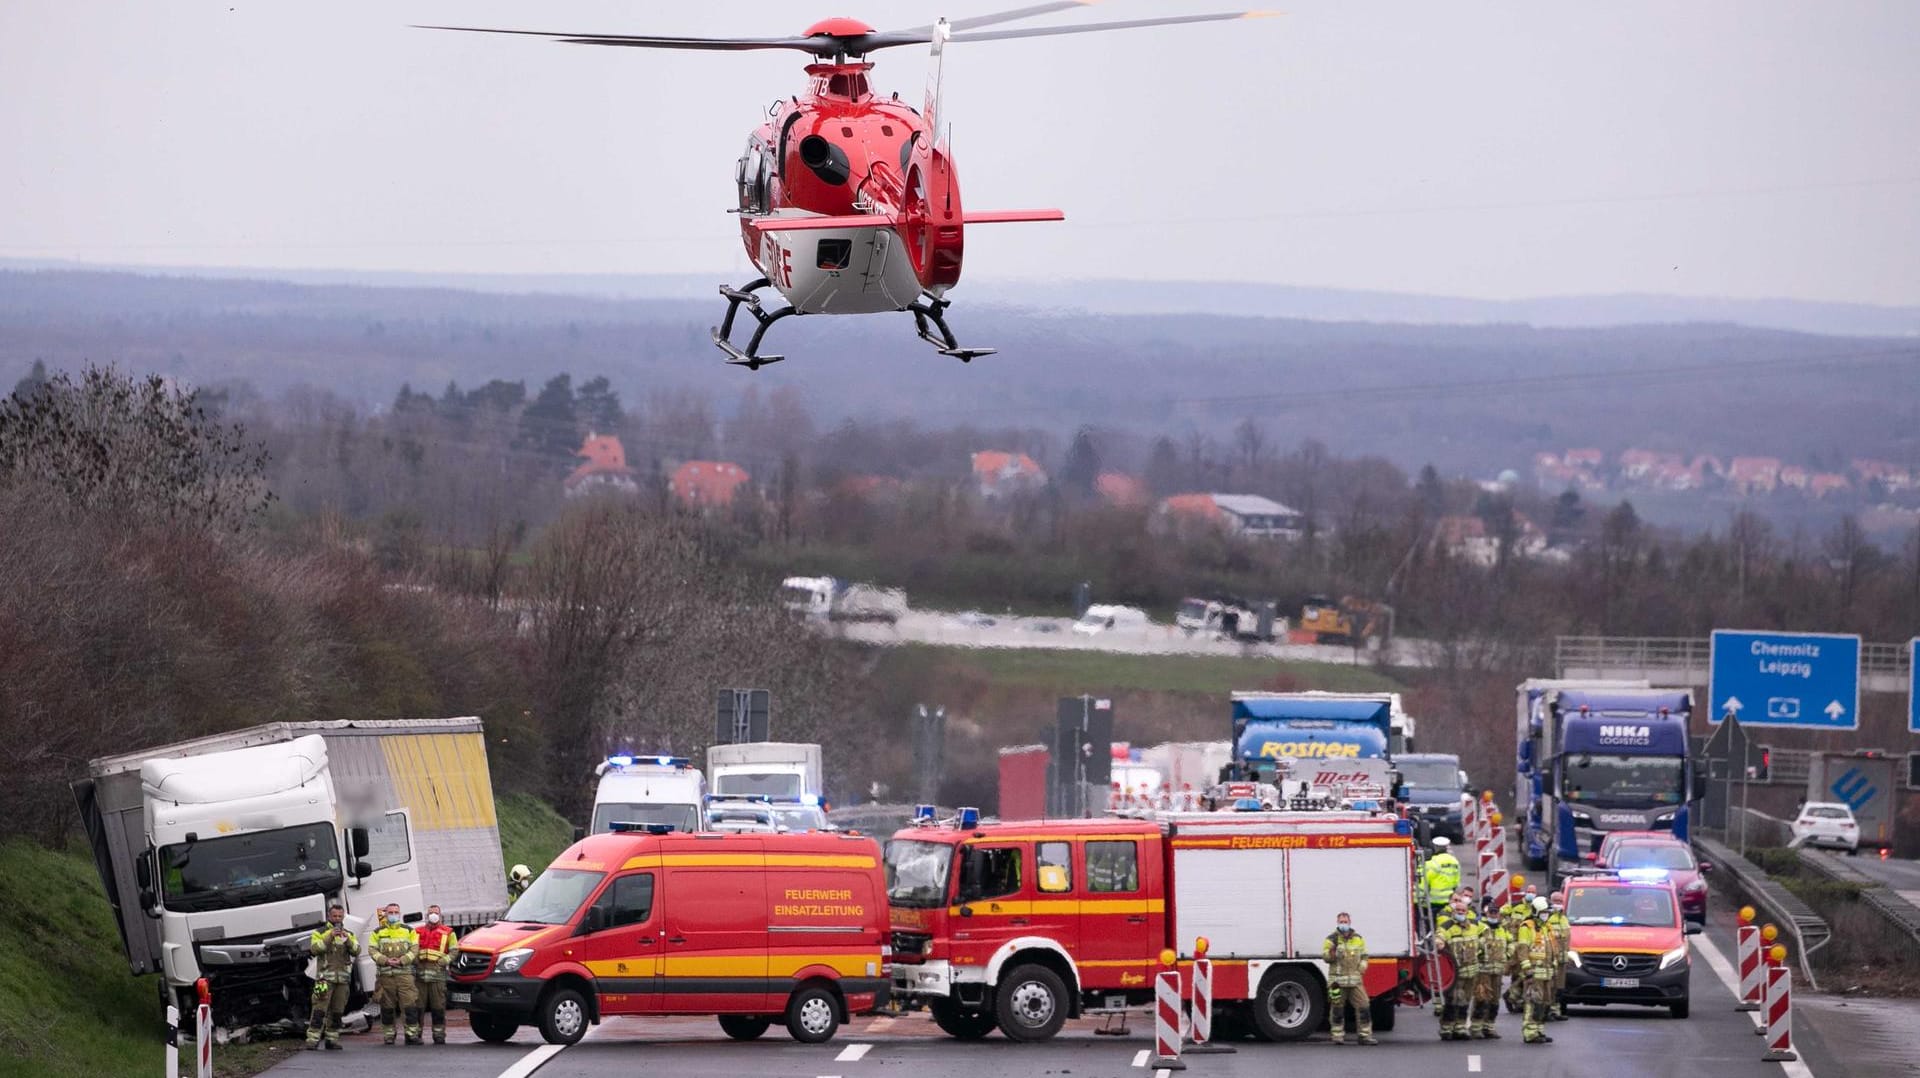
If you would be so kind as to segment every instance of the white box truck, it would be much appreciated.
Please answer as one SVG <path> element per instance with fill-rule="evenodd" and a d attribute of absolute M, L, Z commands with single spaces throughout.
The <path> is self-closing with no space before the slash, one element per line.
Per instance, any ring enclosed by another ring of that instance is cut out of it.
<path fill-rule="evenodd" d="M 197 979 L 209 979 L 216 1023 L 224 1027 L 306 1019 L 312 988 L 308 940 L 332 900 L 343 901 L 349 927 L 365 939 L 381 906 L 396 901 L 408 922 L 418 923 L 431 901 L 457 929 L 498 919 L 508 902 L 481 721 L 471 717 L 439 720 L 296 722 L 275 723 L 90 761 L 88 777 L 72 785 L 133 974 L 161 973 L 161 994 L 191 1014 Z M 356 1007 L 373 986 L 372 962 L 363 956 L 349 1004 Z"/>
<path fill-rule="evenodd" d="M 811 743 L 745 742 L 713 745 L 708 750 L 708 780 L 714 797 L 762 796 L 778 800 L 795 799 L 820 804 L 824 795 L 821 745 Z"/>

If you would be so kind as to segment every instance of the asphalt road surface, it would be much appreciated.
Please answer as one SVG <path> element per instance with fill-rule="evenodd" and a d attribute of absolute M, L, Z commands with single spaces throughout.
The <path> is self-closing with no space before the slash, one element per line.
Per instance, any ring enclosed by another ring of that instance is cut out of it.
<path fill-rule="evenodd" d="M 1916 905 L 1920 905 L 1920 861 L 1891 857 L 1883 861 L 1877 855 L 1877 851 L 1868 850 L 1852 857 L 1844 857 L 1847 866 L 1878 880 Z"/>
<path fill-rule="evenodd" d="M 1268 1078 L 1280 1072 L 1375 1078 L 1382 1073 L 1430 1075 L 1588 1076 L 1598 1074 L 1708 1078 L 1781 1074 L 1794 1078 L 1875 1078 L 1916 1073 L 1911 1037 L 1913 1009 L 1895 1004 L 1882 1011 L 1843 1002 L 1808 1002 L 1819 1019 L 1795 1023 L 1799 1064 L 1763 1064 L 1764 1047 L 1751 1015 L 1734 1011 L 1734 995 L 1714 967 L 1731 976 L 1731 913 L 1716 908 L 1709 933 L 1695 939 L 1691 1018 L 1676 1021 L 1661 1010 L 1624 1007 L 1575 1009 L 1572 1021 L 1550 1024 L 1551 1046 L 1523 1045 L 1517 1016 L 1502 1013 L 1500 1041 L 1441 1042 L 1433 1013 L 1404 1010 L 1380 1047 L 1332 1046 L 1322 1033 L 1302 1043 L 1235 1042 L 1236 1055 L 1188 1056 L 1186 1074 L 1198 1078 Z M 996 1034 L 981 1043 L 959 1043 L 940 1034 L 923 1014 L 858 1018 L 826 1046 L 797 1045 L 777 1027 L 758 1042 L 738 1043 L 725 1038 L 711 1018 L 613 1019 L 594 1029 L 581 1044 L 563 1049 L 543 1045 L 535 1032 L 522 1030 L 507 1046 L 482 1045 L 456 1020 L 448 1046 L 385 1047 L 375 1034 L 349 1035 L 341 1053 L 296 1051 L 269 1072 L 274 1078 L 348 1073 L 357 1078 L 493 1078 L 629 1076 L 642 1073 L 724 1078 L 977 1078 L 982 1075 L 1093 1078 L 1151 1078 L 1152 1030 L 1145 1016 L 1135 1017 L 1128 1037 L 1096 1036 L 1092 1021 L 1074 1022 L 1054 1041 L 1036 1045 L 1012 1044 Z"/>

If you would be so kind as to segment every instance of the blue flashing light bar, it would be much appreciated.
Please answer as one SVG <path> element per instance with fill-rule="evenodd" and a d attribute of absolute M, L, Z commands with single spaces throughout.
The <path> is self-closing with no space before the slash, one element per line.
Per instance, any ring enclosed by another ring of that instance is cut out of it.
<path fill-rule="evenodd" d="M 913 816 L 916 821 L 932 823 L 935 819 L 935 806 L 929 804 L 917 805 Z"/>
<path fill-rule="evenodd" d="M 964 829 L 970 829 L 978 826 L 980 819 L 980 813 L 978 807 L 961 807 L 959 814 L 959 828 Z"/>
<path fill-rule="evenodd" d="M 616 833 L 644 833 L 656 835 L 662 835 L 674 832 L 676 829 L 672 824 L 616 821 L 609 824 L 609 831 Z"/>
<path fill-rule="evenodd" d="M 638 755 L 624 753 L 607 756 L 606 764 L 619 767 L 630 767 L 638 764 L 680 768 L 692 766 L 689 758 L 666 755 Z"/>
<path fill-rule="evenodd" d="M 1403 836 L 1408 836 L 1412 834 L 1412 824 L 1407 818 L 1400 818 L 1395 821 L 1394 829 L 1396 835 Z"/>
<path fill-rule="evenodd" d="M 1617 870 L 1617 876 L 1622 879 L 1637 882 L 1665 882 L 1670 878 L 1668 870 L 1659 868 L 1645 867 L 1625 868 Z"/>
<path fill-rule="evenodd" d="M 635 761 L 635 756 L 624 755 L 617 755 L 609 756 L 606 762 L 611 765 L 623 767 L 632 766 Z"/>

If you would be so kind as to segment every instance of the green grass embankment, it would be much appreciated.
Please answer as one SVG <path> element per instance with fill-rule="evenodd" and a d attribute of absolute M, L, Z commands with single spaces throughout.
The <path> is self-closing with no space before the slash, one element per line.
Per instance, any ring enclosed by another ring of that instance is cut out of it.
<path fill-rule="evenodd" d="M 544 802 L 528 794 L 510 794 L 497 799 L 496 806 L 504 863 L 509 870 L 514 864 L 525 863 L 537 875 L 563 850 L 572 843 L 573 825 Z"/>

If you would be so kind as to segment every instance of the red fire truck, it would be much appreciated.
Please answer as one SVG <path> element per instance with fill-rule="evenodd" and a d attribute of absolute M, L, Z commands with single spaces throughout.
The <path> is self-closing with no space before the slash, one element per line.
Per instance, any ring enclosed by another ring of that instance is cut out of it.
<path fill-rule="evenodd" d="M 920 825 L 896 833 L 885 854 L 894 954 L 894 996 L 906 1007 L 928 1006 L 937 1024 L 951 1036 L 975 1040 L 998 1028 L 1013 1040 L 1036 1041 L 1053 1036 L 1070 1016 L 1121 1011 L 1150 1003 L 1156 973 L 1190 965 L 1198 937 L 1209 940 L 1217 1023 L 1277 1041 L 1303 1038 L 1322 1026 L 1327 1009 L 1322 944 L 1342 910 L 1350 913 L 1373 957 L 1366 978 L 1377 1027 L 1391 1028 L 1395 1003 L 1419 1004 L 1451 979 L 1451 965 L 1422 952 L 1415 917 L 1415 851 L 1407 823 L 1389 812 L 1334 809 L 1163 814 L 1153 819 L 1088 819 L 980 824 L 964 810 L 958 823 Z"/>

